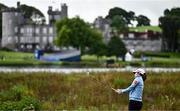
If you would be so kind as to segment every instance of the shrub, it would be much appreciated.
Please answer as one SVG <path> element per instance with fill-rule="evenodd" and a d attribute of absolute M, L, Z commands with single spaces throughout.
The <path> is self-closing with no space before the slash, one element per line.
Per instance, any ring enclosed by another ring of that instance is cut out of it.
<path fill-rule="evenodd" d="M 134 57 L 140 58 L 141 56 L 142 55 L 150 57 L 160 57 L 167 58 L 171 57 L 171 54 L 170 53 L 156 52 L 142 52 L 138 51 L 140 52 L 135 52 L 134 55 Z"/>
<path fill-rule="evenodd" d="M 28 88 L 22 85 L 19 85 L 15 86 L 9 90 L 8 91 L 0 92 L 1 99 L 0 100 L 0 110 L 38 110 L 40 108 L 40 104 L 38 100 L 37 98 L 36 100 L 36 98 L 32 96 L 31 91 L 28 90 Z"/>

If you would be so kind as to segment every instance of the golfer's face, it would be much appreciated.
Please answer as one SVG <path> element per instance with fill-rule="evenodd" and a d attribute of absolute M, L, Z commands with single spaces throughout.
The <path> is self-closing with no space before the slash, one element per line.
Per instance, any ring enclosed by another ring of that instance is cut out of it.
<path fill-rule="evenodd" d="M 134 72 L 134 75 L 135 77 L 139 75 L 139 73 L 138 72 Z"/>

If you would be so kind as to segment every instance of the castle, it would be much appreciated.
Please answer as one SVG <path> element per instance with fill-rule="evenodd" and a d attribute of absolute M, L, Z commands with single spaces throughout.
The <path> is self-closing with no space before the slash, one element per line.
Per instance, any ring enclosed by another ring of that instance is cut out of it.
<path fill-rule="evenodd" d="M 55 21 L 63 19 L 64 17 L 68 17 L 68 8 L 66 4 L 61 4 L 61 11 L 57 10 L 53 11 L 52 7 L 50 5 L 47 12 L 49 17 L 49 23 L 47 24 L 31 24 L 27 23 L 26 19 L 25 19 L 23 14 L 20 8 L 20 2 L 17 2 L 17 8 L 8 8 L 3 10 L 2 15 L 2 42 L 1 46 L 4 47 L 6 47 L 10 49 L 15 49 L 23 51 L 31 51 L 35 49 L 49 49 L 53 50 L 57 48 L 54 44 L 53 46 L 53 42 L 56 36 L 56 32 L 55 27 L 54 25 Z"/>
<path fill-rule="evenodd" d="M 29 24 L 25 18 L 20 8 L 20 2 L 17 2 L 17 8 L 8 8 L 2 11 L 2 34 L 1 47 L 6 47 L 10 49 L 15 49 L 21 51 L 32 51 L 36 49 L 49 50 L 54 50 L 59 49 L 53 43 L 55 39 L 56 35 L 56 28 L 54 24 L 57 20 L 60 20 L 64 18 L 64 17 L 68 17 L 68 8 L 66 4 L 61 4 L 61 11 L 57 10 L 53 10 L 52 6 L 49 6 L 48 11 L 47 11 L 49 19 L 49 23 L 47 24 L 42 24 L 44 23 L 38 24 L 34 23 Z M 147 31 L 145 32 L 127 32 L 129 33 L 119 35 L 119 36 L 123 41 L 125 45 L 128 50 L 133 49 L 140 51 L 161 51 L 162 42 L 161 39 L 161 34 L 158 32 Z M 111 32 L 110 21 L 101 17 L 99 17 L 95 19 L 94 23 L 94 27 L 98 29 L 102 32 L 104 42 L 107 43 L 110 41 L 112 35 Z"/>
<path fill-rule="evenodd" d="M 162 43 L 161 34 L 160 32 L 156 32 L 148 30 L 145 30 L 145 32 L 132 31 L 128 31 L 130 32 L 120 34 L 119 37 L 121 38 L 127 49 L 128 50 L 135 49 L 137 51 L 161 51 L 162 47 Z M 95 27 L 101 31 L 103 35 L 103 39 L 105 43 L 108 43 L 110 40 L 112 36 L 110 24 L 111 21 L 108 20 L 100 16 L 101 17 L 96 18 L 94 22 L 94 27 Z"/>

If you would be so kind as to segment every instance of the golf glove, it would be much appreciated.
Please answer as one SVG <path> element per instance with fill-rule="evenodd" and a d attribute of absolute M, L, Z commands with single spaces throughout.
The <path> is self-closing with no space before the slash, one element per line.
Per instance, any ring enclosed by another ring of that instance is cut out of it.
<path fill-rule="evenodd" d="M 117 91 L 115 91 L 119 94 L 122 94 L 122 89 L 117 89 Z"/>

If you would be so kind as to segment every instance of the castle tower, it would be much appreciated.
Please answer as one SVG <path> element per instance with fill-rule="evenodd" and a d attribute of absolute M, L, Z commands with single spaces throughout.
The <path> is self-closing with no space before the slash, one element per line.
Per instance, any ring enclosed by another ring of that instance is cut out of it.
<path fill-rule="evenodd" d="M 64 3 L 65 4 L 61 4 L 61 18 L 68 17 L 68 8 L 66 4 Z"/>
<path fill-rule="evenodd" d="M 63 18 L 68 16 L 68 8 L 66 4 L 62 4 L 61 7 L 61 11 L 57 10 L 53 11 L 53 10 L 52 6 L 49 6 L 48 10 L 47 14 L 48 12 L 49 20 L 49 24 L 52 25 L 58 20 L 64 19 Z"/>
<path fill-rule="evenodd" d="M 2 16 L 2 47 L 7 47 L 11 49 L 12 49 L 16 48 L 17 44 L 19 41 L 19 35 L 20 25 L 23 24 L 23 16 L 19 9 L 20 8 L 15 9 L 17 8 L 8 8 L 4 10 L 3 9 Z M 19 1 L 17 4 L 17 5 L 19 8 L 20 4 Z"/>

